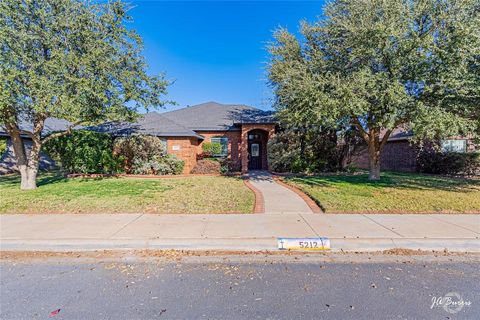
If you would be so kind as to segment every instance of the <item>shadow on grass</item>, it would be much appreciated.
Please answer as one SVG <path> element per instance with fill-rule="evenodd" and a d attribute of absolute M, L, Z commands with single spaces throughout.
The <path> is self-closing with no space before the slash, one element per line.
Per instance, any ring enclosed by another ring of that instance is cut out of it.
<path fill-rule="evenodd" d="M 63 176 L 59 175 L 46 175 L 44 176 L 42 175 L 37 178 L 37 187 L 53 184 L 61 182 L 66 182 L 67 180 L 68 179 Z"/>
<path fill-rule="evenodd" d="M 20 185 L 20 175 L 16 174 L 10 174 L 6 175 L 1 175 L 0 178 L 0 187 L 3 186 Z"/>
<path fill-rule="evenodd" d="M 477 191 L 480 186 L 480 180 L 465 178 L 450 177 L 430 175 L 420 174 L 403 173 L 383 172 L 379 181 L 369 181 L 368 174 L 354 175 L 331 175 L 304 177 L 288 178 L 292 181 L 311 186 L 329 187 L 342 185 L 347 186 L 363 186 L 371 188 L 391 188 L 421 190 L 437 190 L 463 192 Z"/>
<path fill-rule="evenodd" d="M 40 173 L 37 177 L 37 187 L 60 183 L 64 183 L 71 179 L 78 179 L 78 181 L 86 182 L 89 181 L 95 181 L 107 179 L 103 177 L 87 178 L 67 178 L 59 172 L 53 173 Z M 21 179 L 19 174 L 9 174 L 0 176 L 0 187 L 5 186 L 3 187 L 20 186 Z"/>

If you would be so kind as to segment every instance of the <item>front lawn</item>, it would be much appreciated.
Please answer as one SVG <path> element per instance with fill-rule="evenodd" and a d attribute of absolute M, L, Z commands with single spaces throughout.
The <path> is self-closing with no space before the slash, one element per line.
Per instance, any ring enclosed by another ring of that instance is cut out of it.
<path fill-rule="evenodd" d="M 19 176 L 13 176 L 0 176 L 0 213 L 248 213 L 252 212 L 254 201 L 254 195 L 243 183 L 241 179 L 233 177 L 194 176 L 190 177 L 175 177 L 163 179 L 105 178 L 94 179 L 90 178 L 73 178 L 69 179 L 54 175 L 41 175 L 38 181 L 38 189 L 30 191 L 19 191 Z"/>
<path fill-rule="evenodd" d="M 367 174 L 357 175 L 338 175 L 285 178 L 286 182 L 299 188 L 316 200 L 326 213 L 480 213 L 480 180 L 443 177 L 417 174 L 391 173 L 383 172 L 381 182 L 370 182 Z"/>

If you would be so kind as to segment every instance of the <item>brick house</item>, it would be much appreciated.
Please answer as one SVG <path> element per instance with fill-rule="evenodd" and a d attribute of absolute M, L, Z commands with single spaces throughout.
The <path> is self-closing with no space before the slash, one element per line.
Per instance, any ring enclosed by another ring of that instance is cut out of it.
<path fill-rule="evenodd" d="M 413 172 L 417 170 L 417 157 L 418 151 L 412 142 L 413 132 L 400 128 L 396 128 L 391 134 L 381 154 L 381 169 L 389 171 L 409 172 Z M 474 152 L 479 150 L 475 144 L 472 136 L 463 137 L 459 136 L 446 139 L 441 141 L 443 151 L 460 152 Z M 360 146 L 354 153 L 349 162 L 359 168 L 368 169 L 369 165 L 369 158 L 368 151 L 366 146 Z"/>
<path fill-rule="evenodd" d="M 206 142 L 216 142 L 222 144 L 222 154 L 217 155 L 229 158 L 233 170 L 245 173 L 249 170 L 268 169 L 267 150 L 267 142 L 275 133 L 276 123 L 273 117 L 273 113 L 242 105 L 227 105 L 214 102 L 209 102 L 164 113 L 150 112 L 145 114 L 134 123 L 107 123 L 97 127 L 93 130 L 109 133 L 118 136 L 124 136 L 134 134 L 143 134 L 157 136 L 165 141 L 168 154 L 173 154 L 185 161 L 184 172 L 189 174 L 196 164 L 198 155 L 203 152 L 202 145 Z"/>
<path fill-rule="evenodd" d="M 133 134 L 143 134 L 157 136 L 166 142 L 167 153 L 172 154 L 185 161 L 184 174 L 190 173 L 197 163 L 197 156 L 202 153 L 202 145 L 206 142 L 219 142 L 222 146 L 222 154 L 217 156 L 230 158 L 233 170 L 245 173 L 249 170 L 261 169 L 268 170 L 267 151 L 267 142 L 275 133 L 276 123 L 273 117 L 273 113 L 242 105 L 226 105 L 213 102 L 209 102 L 164 113 L 150 112 L 143 115 L 135 123 L 107 123 L 97 126 L 87 128 L 95 131 L 109 133 L 115 136 L 127 136 Z M 1 156 L 0 165 L 0 173 L 6 173 L 16 170 L 14 152 L 7 133 L 0 126 L 0 136 L 7 137 L 7 151 Z M 48 118 L 46 124 L 44 134 L 56 131 L 66 130 L 68 122 L 58 119 Z M 40 169 L 48 169 L 54 167 L 54 162 L 43 153 L 40 162 Z M 30 142 L 26 135 L 24 139 L 27 149 Z"/>

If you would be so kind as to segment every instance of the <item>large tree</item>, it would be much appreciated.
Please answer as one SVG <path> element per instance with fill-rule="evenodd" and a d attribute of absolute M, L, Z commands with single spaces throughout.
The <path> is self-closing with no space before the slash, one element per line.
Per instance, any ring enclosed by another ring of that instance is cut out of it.
<path fill-rule="evenodd" d="M 146 74 L 146 64 L 141 54 L 142 46 L 141 38 L 126 24 L 132 20 L 127 13 L 129 8 L 120 1 L 102 3 L 78 0 L 1 0 L 0 8 L 0 123 L 11 137 L 18 168 L 21 174 L 21 189 L 35 189 L 41 147 L 49 140 L 68 133 L 76 126 L 96 123 L 107 120 L 132 120 L 138 108 L 164 105 L 160 98 L 166 91 L 167 83 L 162 76 L 151 77 Z M 50 117 L 67 120 L 71 124 L 65 131 L 43 136 L 45 120 Z M 26 150 L 22 136 L 26 136 L 32 139 L 31 150 Z"/>
<path fill-rule="evenodd" d="M 472 132 L 480 104 L 480 1 L 475 0 L 334 0 L 324 8 L 324 15 L 315 24 L 301 23 L 301 40 L 283 28 L 274 33 L 275 40 L 269 47 L 271 61 L 268 67 L 270 81 L 274 89 L 276 97 L 275 105 L 284 119 L 296 122 L 328 124 L 338 126 L 353 127 L 368 145 L 370 161 L 370 180 L 380 179 L 380 155 L 392 131 L 399 126 L 413 130 L 416 135 L 428 137 Z"/>

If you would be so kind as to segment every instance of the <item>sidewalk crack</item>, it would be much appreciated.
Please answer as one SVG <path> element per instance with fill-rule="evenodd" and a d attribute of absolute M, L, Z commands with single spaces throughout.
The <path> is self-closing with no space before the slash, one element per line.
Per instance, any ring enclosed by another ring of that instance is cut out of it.
<path fill-rule="evenodd" d="M 139 216 L 132 220 L 128 222 L 118 230 L 114 232 L 114 233 L 107 237 L 109 239 L 113 237 L 119 233 L 121 231 L 127 227 L 127 226 L 136 221 L 140 218 L 146 214 L 143 214 L 145 213 L 139 215 Z"/>
<path fill-rule="evenodd" d="M 378 225 L 401 237 L 403 238 L 406 237 L 397 232 L 387 227 L 371 218 L 364 214 L 361 214 L 361 215 Z"/>
<path fill-rule="evenodd" d="M 315 230 L 308 222 L 303 216 L 302 214 L 298 214 L 306 224 L 312 231 L 316 236 L 320 238 L 321 237 Z"/>
<path fill-rule="evenodd" d="M 429 216 L 432 218 L 442 222 L 456 226 L 465 230 L 467 230 L 477 234 L 480 234 L 480 232 L 470 229 L 454 223 L 434 216 Z"/>

